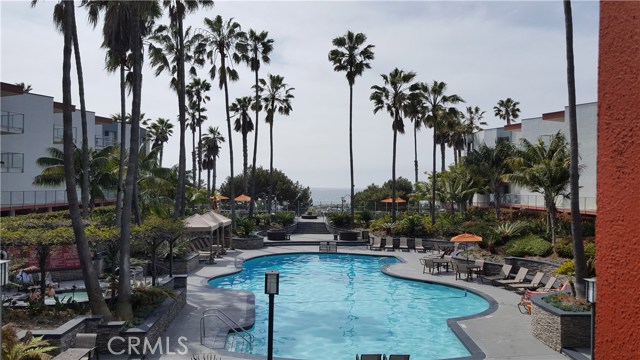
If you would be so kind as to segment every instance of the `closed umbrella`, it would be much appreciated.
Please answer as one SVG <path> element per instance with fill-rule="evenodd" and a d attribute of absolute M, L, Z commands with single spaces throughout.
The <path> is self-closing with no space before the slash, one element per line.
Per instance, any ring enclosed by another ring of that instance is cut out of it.
<path fill-rule="evenodd" d="M 472 234 L 465 233 L 452 237 L 450 241 L 453 242 L 464 243 L 465 245 L 465 251 L 467 248 L 467 243 L 475 243 L 480 242 L 482 241 L 482 237 Z M 468 257 L 468 251 L 467 254 L 467 261 L 469 260 Z"/>

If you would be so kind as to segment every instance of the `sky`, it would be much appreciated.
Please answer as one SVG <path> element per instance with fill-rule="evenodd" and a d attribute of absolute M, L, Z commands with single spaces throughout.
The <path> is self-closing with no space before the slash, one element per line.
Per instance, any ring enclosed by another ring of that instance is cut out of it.
<path fill-rule="evenodd" d="M 368 44 L 375 45 L 371 68 L 355 80 L 353 105 L 354 177 L 356 189 L 372 184 L 380 185 L 391 178 L 393 135 L 390 116 L 385 112 L 373 113 L 373 104 L 369 99 L 372 85 L 383 85 L 380 74 L 388 74 L 395 68 L 418 73 L 415 80 L 423 82 L 445 81 L 450 94 L 457 94 L 465 100 L 459 107 L 478 106 L 486 112 L 484 118 L 489 127 L 503 126 L 504 122 L 493 115 L 493 108 L 498 100 L 510 97 L 520 102 L 520 119 L 540 117 L 544 113 L 563 110 L 567 103 L 565 33 L 562 1 L 412 1 L 408 2 L 360 1 L 216 1 L 214 7 L 188 15 L 185 23 L 197 31 L 203 28 L 203 19 L 221 15 L 225 20 L 232 17 L 246 30 L 268 31 L 275 44 L 270 64 L 261 66 L 260 78 L 275 74 L 282 75 L 289 86 L 295 88 L 290 116 L 276 115 L 273 128 L 274 166 L 302 186 L 349 188 L 349 89 L 344 73 L 336 73 L 328 59 L 332 39 L 349 31 L 366 33 Z M 33 93 L 53 96 L 57 102 L 62 100 L 62 35 L 55 30 L 52 20 L 53 1 L 45 1 L 32 8 L 29 1 L 0 0 L 1 36 L 0 81 L 8 83 L 24 82 L 33 86 Z M 100 48 L 102 21 L 95 29 L 87 23 L 85 9 L 77 9 L 76 14 L 84 75 L 87 109 L 106 117 L 119 111 L 119 76 L 104 71 L 104 50 Z M 597 101 L 598 5 L 597 1 L 573 1 L 574 44 L 577 96 L 577 104 Z M 145 63 L 143 77 L 142 111 L 151 119 L 168 118 L 175 124 L 173 136 L 165 146 L 163 166 L 177 164 L 179 151 L 177 95 L 168 87 L 170 77 L 165 73 L 155 77 L 152 69 Z M 398 138 L 396 174 L 414 181 L 414 144 L 411 121 L 405 120 L 406 133 Z M 206 104 L 208 120 L 203 127 L 218 126 L 228 141 L 223 92 L 209 79 L 212 84 L 211 101 Z M 424 172 L 431 168 L 432 129 L 423 129 L 418 134 L 419 177 L 423 182 L 427 179 Z M 229 84 L 230 99 L 252 95 L 254 76 L 245 64 L 237 64 L 240 80 Z M 269 167 L 269 129 L 260 114 L 257 166 Z M 239 133 L 233 132 L 234 174 L 242 172 L 242 140 Z M 230 174 L 228 143 L 225 143 L 218 164 L 218 184 Z M 191 167 L 191 135 L 187 132 L 187 169 Z M 73 103 L 79 107 L 74 69 L 72 73 Z M 199 77 L 207 77 L 208 68 L 198 70 Z M 253 151 L 253 132 L 249 147 L 250 164 Z M 448 150 L 446 163 L 453 163 L 453 154 Z"/>

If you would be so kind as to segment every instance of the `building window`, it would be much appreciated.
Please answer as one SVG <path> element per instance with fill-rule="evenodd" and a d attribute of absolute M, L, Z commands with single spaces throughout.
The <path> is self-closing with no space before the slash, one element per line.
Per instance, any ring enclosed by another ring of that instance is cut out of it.
<path fill-rule="evenodd" d="M 1 115 L 1 132 L 4 134 L 19 134 L 24 133 L 24 114 L 11 112 L 2 110 Z"/>
<path fill-rule="evenodd" d="M 9 173 L 22 173 L 24 170 L 24 153 L 14 153 L 2 152 L 0 158 L 0 168 L 2 173 L 8 172 Z"/>
<path fill-rule="evenodd" d="M 540 138 L 544 142 L 545 146 L 549 146 L 549 145 L 551 142 L 553 136 L 551 135 L 541 135 Z"/>
<path fill-rule="evenodd" d="M 56 144 L 62 144 L 63 142 L 63 126 L 55 125 L 54 124 L 53 133 L 53 143 Z M 77 141 L 77 128 L 73 126 L 72 130 L 73 136 L 73 142 L 76 143 Z"/>

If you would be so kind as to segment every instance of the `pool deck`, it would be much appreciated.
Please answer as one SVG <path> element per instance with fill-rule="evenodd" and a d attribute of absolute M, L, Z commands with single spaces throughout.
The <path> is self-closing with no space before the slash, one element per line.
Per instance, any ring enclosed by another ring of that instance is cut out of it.
<path fill-rule="evenodd" d="M 521 314 L 516 305 L 520 299 L 520 295 L 504 289 L 471 281 L 456 280 L 453 272 L 443 272 L 437 275 L 423 274 L 419 258 L 424 257 L 425 253 L 371 251 L 361 247 L 338 246 L 338 253 L 389 255 L 399 257 L 405 261 L 389 266 L 388 273 L 404 278 L 455 285 L 470 288 L 493 299 L 498 305 L 495 311 L 485 316 L 459 321 L 459 326 L 480 349 L 488 359 L 567 359 L 567 357 L 551 349 L 532 336 L 530 316 Z M 264 359 L 265 357 L 240 354 L 212 348 L 214 344 L 218 347 L 226 329 L 213 340 L 212 333 L 208 333 L 204 345 L 200 345 L 200 319 L 204 309 L 215 307 L 221 308 L 228 315 L 242 325 L 253 322 L 251 314 L 252 301 L 250 293 L 240 294 L 220 289 L 213 289 L 207 285 L 207 280 L 213 277 L 237 272 L 235 265 L 235 256 L 247 259 L 264 255 L 303 252 L 318 252 L 318 245 L 308 246 L 271 246 L 256 250 L 231 250 L 225 257 L 216 260 L 216 264 L 202 265 L 189 275 L 187 304 L 165 333 L 173 347 L 180 335 L 185 337 L 189 356 L 196 354 L 216 354 L 226 360 L 235 359 Z M 332 235 L 294 235 L 291 240 L 302 241 L 325 241 L 332 240 Z M 167 360 L 184 359 L 186 355 L 164 353 L 146 358 Z M 345 354 L 345 359 L 353 359 L 355 354 Z M 420 359 L 419 354 L 411 354 L 413 358 Z"/>

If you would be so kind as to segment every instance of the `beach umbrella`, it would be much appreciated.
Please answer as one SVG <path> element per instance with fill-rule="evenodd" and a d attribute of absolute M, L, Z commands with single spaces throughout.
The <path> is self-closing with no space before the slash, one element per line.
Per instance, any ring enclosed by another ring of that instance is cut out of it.
<path fill-rule="evenodd" d="M 393 201 L 394 200 L 390 197 L 382 200 L 381 201 L 381 202 L 386 203 L 392 203 Z M 407 201 L 399 197 L 398 196 L 395 200 L 396 203 L 403 203 Z"/>
<path fill-rule="evenodd" d="M 467 244 L 470 243 L 475 243 L 480 242 L 482 241 L 482 237 L 472 234 L 466 233 L 465 233 L 452 237 L 450 241 L 453 242 L 463 243 L 465 246 L 465 250 L 467 250 Z M 469 260 L 468 257 L 468 251 L 467 254 L 467 261 Z"/>
<path fill-rule="evenodd" d="M 247 195 L 243 194 L 240 195 L 233 200 L 237 201 L 242 202 L 247 202 L 251 201 L 251 197 Z"/>
<path fill-rule="evenodd" d="M 218 201 L 221 200 L 226 200 L 230 199 L 226 196 L 222 195 L 214 195 L 216 196 L 211 196 L 210 199 Z"/>

